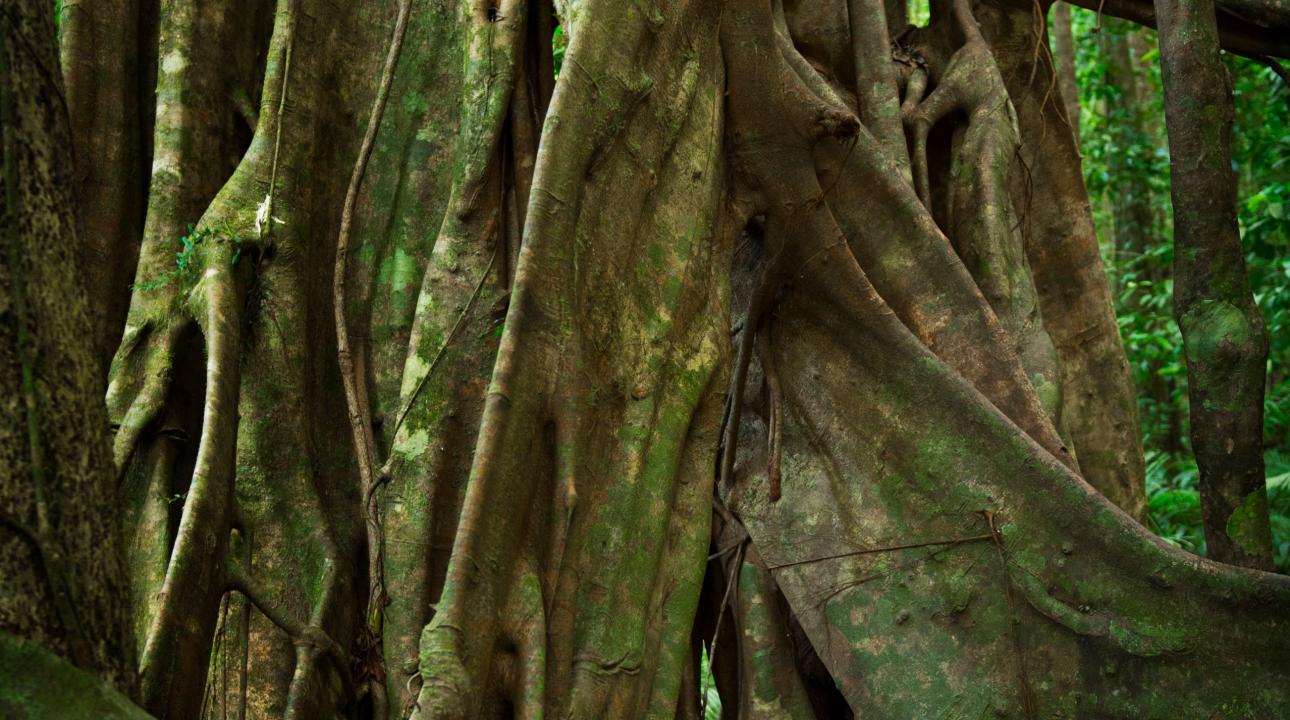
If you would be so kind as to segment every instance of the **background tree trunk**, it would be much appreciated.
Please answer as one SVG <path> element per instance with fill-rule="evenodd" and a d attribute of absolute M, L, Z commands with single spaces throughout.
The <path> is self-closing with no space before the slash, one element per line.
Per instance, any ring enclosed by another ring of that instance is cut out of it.
<path fill-rule="evenodd" d="M 1166 228 L 1162 214 L 1153 203 L 1156 192 L 1152 185 L 1165 170 L 1156 153 L 1165 148 L 1156 139 L 1160 134 L 1160 127 L 1148 114 L 1152 89 L 1143 57 L 1150 46 L 1136 26 L 1118 19 L 1106 19 L 1101 35 L 1105 61 L 1105 83 L 1115 94 L 1104 102 L 1104 114 L 1113 119 L 1109 126 L 1110 141 L 1117 150 L 1106 160 L 1111 175 L 1107 186 L 1113 224 L 1119 295 L 1127 311 L 1137 317 L 1156 312 L 1147 305 L 1151 293 L 1169 280 L 1169 268 L 1149 252 L 1165 237 Z M 1166 431 L 1163 446 L 1168 452 L 1181 452 L 1181 412 L 1173 399 L 1179 394 L 1177 379 L 1160 374 L 1165 362 L 1148 360 L 1147 381 L 1139 386 L 1140 406 L 1144 411 L 1144 427 L 1152 426 L 1156 414 L 1163 412 Z"/>
<path fill-rule="evenodd" d="M 1113 143 L 1120 150 L 1108 163 L 1112 171 L 1114 185 L 1111 189 L 1115 234 L 1114 242 L 1117 254 L 1124 256 L 1128 262 L 1141 257 L 1152 244 L 1158 227 L 1151 204 L 1151 189 L 1148 182 L 1149 162 L 1154 149 L 1147 134 L 1144 113 L 1145 96 L 1132 48 L 1133 26 L 1123 20 L 1107 19 L 1104 29 L 1106 60 L 1106 83 L 1119 94 L 1107 102 L 1114 105 Z"/>
<path fill-rule="evenodd" d="M 71 127 L 71 149 L 75 167 L 74 186 L 80 263 L 99 340 L 95 348 L 105 374 L 120 338 L 130 301 L 130 285 L 138 259 L 150 167 L 154 107 L 152 93 L 156 77 L 157 0 L 112 0 L 108 2 L 62 3 L 59 30 L 67 109 Z"/>
<path fill-rule="evenodd" d="M 1174 312 L 1183 336 L 1188 370 L 1192 444 L 1200 471 L 1201 506 L 1209 556 L 1228 562 L 1270 570 L 1271 553 L 1263 459 L 1263 399 L 1268 343 L 1264 323 L 1251 293 L 1235 215 L 1236 176 L 1231 167 L 1231 130 L 1233 107 L 1230 77 L 1221 59 L 1214 11 L 1211 2 L 1183 3 L 1159 0 L 1160 43 L 1172 172 L 1171 192 L 1174 210 Z"/>
<path fill-rule="evenodd" d="M 1076 70 L 1074 41 L 1071 25 L 1071 10 L 1067 3 L 1059 1 L 1052 4 L 1052 28 L 1055 69 L 1060 94 L 1063 100 L 1067 119 L 1078 144 L 1080 125 L 1080 115 L 1079 92 L 1076 80 Z"/>

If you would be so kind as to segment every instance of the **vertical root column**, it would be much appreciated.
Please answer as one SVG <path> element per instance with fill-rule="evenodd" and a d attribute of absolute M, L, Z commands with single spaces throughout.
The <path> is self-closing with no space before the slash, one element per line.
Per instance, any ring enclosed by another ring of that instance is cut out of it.
<path fill-rule="evenodd" d="M 207 665 L 223 587 L 222 571 L 232 525 L 232 493 L 238 420 L 243 293 L 233 268 L 221 265 L 228 260 L 216 251 L 215 261 L 189 295 L 190 308 L 205 332 L 208 361 L 203 429 L 191 482 L 176 539 L 141 662 L 141 698 L 146 709 L 161 716 L 188 717 L 194 714 L 202 699 Z"/>

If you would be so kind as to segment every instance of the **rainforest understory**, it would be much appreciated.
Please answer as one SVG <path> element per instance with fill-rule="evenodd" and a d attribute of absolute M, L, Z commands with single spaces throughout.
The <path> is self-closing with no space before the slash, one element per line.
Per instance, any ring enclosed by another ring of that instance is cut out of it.
<path fill-rule="evenodd" d="M 1268 341 L 1241 258 L 1231 168 L 1231 94 L 1218 49 L 1267 60 L 1290 57 L 1290 6 L 1275 0 L 1105 0 L 1098 11 L 1159 29 L 1174 187 L 1175 309 L 1185 342 L 1209 559 L 1182 552 L 1148 531 L 1137 403 L 1100 253 L 1071 119 L 1049 47 L 1046 0 L 933 0 L 926 25 L 911 25 L 902 0 L 104 0 L 60 5 L 59 23 L 45 0 L 2 0 L 0 77 L 6 225 L 0 279 L 0 500 L 0 714 L 7 717 L 310 718 L 704 718 L 713 682 L 724 718 L 1266 718 L 1290 715 L 1290 577 L 1273 574 L 1260 428 Z"/>

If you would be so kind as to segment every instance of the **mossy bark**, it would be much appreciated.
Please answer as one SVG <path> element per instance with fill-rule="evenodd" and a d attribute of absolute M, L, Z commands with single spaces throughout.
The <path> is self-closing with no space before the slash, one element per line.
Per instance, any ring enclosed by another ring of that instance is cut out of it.
<path fill-rule="evenodd" d="M 101 679 L 53 654 L 41 644 L 19 638 L 0 630 L 0 710 L 8 718 L 46 718 L 69 717 L 96 718 L 104 720 L 146 720 L 151 717 L 118 690 L 104 684 Z"/>
<path fill-rule="evenodd" d="M 161 22 L 152 180 L 131 308 L 108 392 L 146 710 L 162 717 L 697 717 L 705 646 L 725 705 L 750 717 L 1079 716 L 1268 715 L 1290 703 L 1274 676 L 1289 658 L 1284 580 L 1196 560 L 1153 540 L 1128 516 L 1143 506 L 1136 414 L 1072 139 L 1052 98 L 1041 12 L 1030 3 L 936 3 L 929 28 L 882 30 L 891 3 L 473 0 L 352 5 L 321 0 L 175 2 Z M 237 61 L 218 65 L 183 38 L 218 36 Z M 550 40 L 556 11 L 569 45 L 557 80 Z M 399 53 L 390 48 L 403 7 L 409 8 Z M 219 102 L 248 87 L 244 111 Z M 384 112 L 371 111 L 388 76 Z M 371 159 L 354 170 L 367 137 Z"/>
<path fill-rule="evenodd" d="M 1157 3 L 1166 122 L 1171 160 L 1171 189 L 1174 217 L 1174 314 L 1183 337 L 1187 364 L 1192 446 L 1198 463 L 1202 514 L 1209 555 L 1219 560 L 1265 569 L 1272 567 L 1263 455 L 1263 400 L 1269 338 L 1252 294 L 1236 217 L 1236 175 L 1231 168 L 1231 137 L 1234 108 L 1230 78 L 1221 58 L 1213 2 L 1178 3 L 1162 0 Z"/>
<path fill-rule="evenodd" d="M 17 702 L 7 691 L 37 676 L 17 659 L 26 643 L 36 643 L 129 696 L 135 688 L 135 654 L 128 635 L 127 589 L 120 550 L 120 517 L 115 511 L 102 375 L 92 338 L 96 320 L 79 277 L 78 237 L 72 202 L 74 187 L 68 118 L 50 4 L 35 1 L 5 3 L 0 36 L 0 209 L 0 417 L 0 630 L 4 635 L 5 674 L 25 673 L 5 689 L 7 708 Z"/>

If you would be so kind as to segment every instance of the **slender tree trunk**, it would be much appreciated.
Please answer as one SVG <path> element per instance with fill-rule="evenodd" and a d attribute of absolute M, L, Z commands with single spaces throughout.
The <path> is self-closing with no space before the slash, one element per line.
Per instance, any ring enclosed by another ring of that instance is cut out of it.
<path fill-rule="evenodd" d="M 1117 281 L 1131 275 L 1142 289 L 1132 292 L 1128 310 L 1145 317 L 1158 312 L 1142 302 L 1148 292 L 1168 280 L 1169 270 L 1152 261 L 1148 254 L 1163 239 L 1163 221 L 1153 202 L 1151 180 L 1156 168 L 1158 125 L 1153 126 L 1147 112 L 1151 90 L 1141 59 L 1146 50 L 1142 34 L 1131 24 L 1115 18 L 1104 21 L 1105 82 L 1117 94 L 1108 100 L 1106 110 L 1116 152 L 1107 159 L 1111 177 L 1108 187 L 1114 225 L 1115 271 Z M 1154 429 L 1163 426 L 1164 434 L 1161 449 L 1173 453 L 1181 451 L 1180 414 L 1175 378 L 1160 376 L 1163 362 L 1153 362 L 1148 366 L 1146 383 L 1138 390 L 1149 402 L 1147 424 Z"/>
<path fill-rule="evenodd" d="M 1052 31 L 1055 68 L 1059 91 L 1062 98 L 1066 118 L 1078 145 L 1080 125 L 1080 98 L 1076 78 L 1075 50 L 1071 22 L 1071 10 L 1068 4 L 1059 0 L 1052 5 Z"/>
<path fill-rule="evenodd" d="M 1200 471 L 1201 505 L 1209 554 L 1219 560 L 1254 567 L 1271 569 L 1270 535 L 1264 474 L 1262 421 L 1264 381 L 1268 342 L 1264 324 L 1250 289 L 1236 218 L 1236 176 L 1231 167 L 1231 127 L 1234 112 L 1230 78 L 1220 56 L 1213 2 L 1157 1 L 1167 126 L 1172 163 L 1171 188 L 1174 211 L 1174 312 L 1184 339 L 1188 371 L 1192 444 Z"/>
<path fill-rule="evenodd" d="M 1113 146 L 1117 149 L 1108 160 L 1108 169 L 1113 179 L 1111 189 L 1117 264 L 1142 267 L 1141 258 L 1157 237 L 1157 227 L 1151 203 L 1152 197 L 1149 182 L 1150 163 L 1154 149 L 1145 128 L 1144 111 L 1145 100 L 1139 71 L 1131 51 L 1130 34 L 1135 31 L 1127 22 L 1109 18 L 1104 27 L 1106 83 L 1116 94 L 1108 103 L 1108 113 L 1112 118 Z"/>

